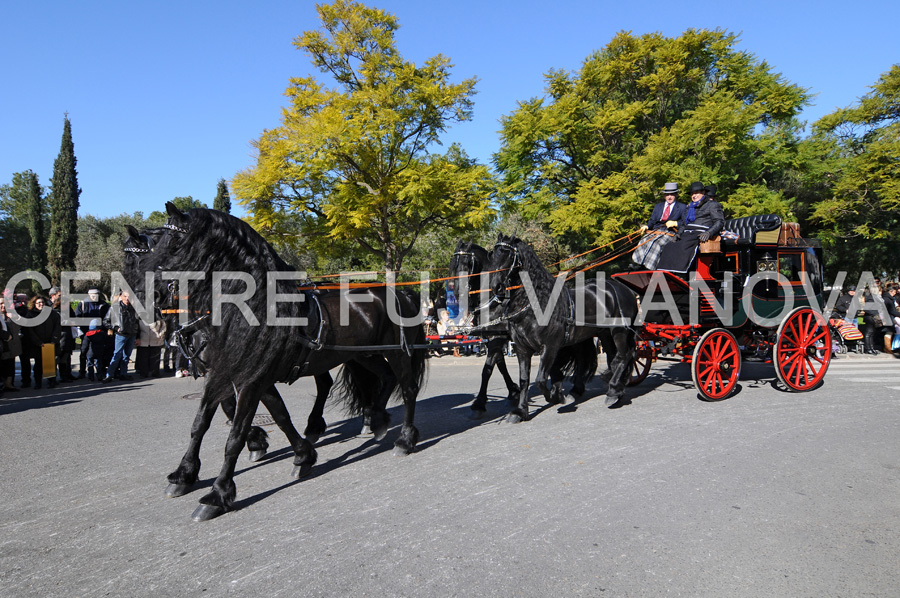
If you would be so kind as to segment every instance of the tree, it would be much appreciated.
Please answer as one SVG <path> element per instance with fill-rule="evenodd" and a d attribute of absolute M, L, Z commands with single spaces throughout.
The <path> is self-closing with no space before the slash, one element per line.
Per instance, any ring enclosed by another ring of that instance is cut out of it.
<path fill-rule="evenodd" d="M 193 208 L 207 208 L 208 206 L 204 203 L 198 200 L 196 200 L 191 196 L 180 196 L 172 199 L 172 203 L 180 210 L 185 212 Z M 152 211 L 148 218 L 151 220 L 165 222 L 169 216 L 163 211 Z"/>
<path fill-rule="evenodd" d="M 78 244 L 77 224 L 80 190 L 78 186 L 75 155 L 71 132 L 71 123 L 66 114 L 60 152 L 54 163 L 54 172 L 51 180 L 50 203 L 50 230 L 47 246 L 48 272 L 53 283 L 58 285 L 61 272 L 73 270 Z"/>
<path fill-rule="evenodd" d="M 528 218 L 543 217 L 556 234 L 577 247 L 607 241 L 637 227 L 649 214 L 665 181 L 676 181 L 686 185 L 695 180 L 717 184 L 727 212 L 733 217 L 773 211 L 794 220 L 796 203 L 791 195 L 800 125 L 794 119 L 808 100 L 807 92 L 772 72 L 768 64 L 734 48 L 737 37 L 721 30 L 690 30 L 675 39 L 652 33 L 636 37 L 626 32 L 618 33 L 606 47 L 588 57 L 578 72 L 551 71 L 547 75 L 547 96 L 522 102 L 516 111 L 502 120 L 501 148 L 494 160 L 503 178 L 503 190 L 515 198 L 517 206 Z"/>
<path fill-rule="evenodd" d="M 219 179 L 217 187 L 217 193 L 213 203 L 213 209 L 221 211 L 230 214 L 231 210 L 231 201 L 227 185 L 225 179 Z"/>
<path fill-rule="evenodd" d="M 323 31 L 307 31 L 295 40 L 295 46 L 308 53 L 319 72 L 335 81 L 335 88 L 326 88 L 312 76 L 292 79 L 286 93 L 290 100 L 278 128 L 264 132 L 254 144 L 258 152 L 257 165 L 234 176 L 233 192 L 250 211 L 250 222 L 269 239 L 304 246 L 329 254 L 335 242 L 351 241 L 382 261 L 387 269 L 399 269 L 421 233 L 437 228 L 460 232 L 485 225 L 494 214 L 490 203 L 496 186 L 486 167 L 472 162 L 459 147 L 451 146 L 445 155 L 428 153 L 450 123 L 470 120 L 475 78 L 451 84 L 449 59 L 439 54 L 419 66 L 404 60 L 395 47 L 394 35 L 399 26 L 394 16 L 349 0 L 336 0 L 331 4 L 317 5 Z M 301 235 L 296 237 L 289 223 L 299 223 Z"/>
<path fill-rule="evenodd" d="M 900 65 L 893 65 L 855 106 L 840 109 L 822 118 L 814 124 L 812 138 L 808 141 L 820 158 L 820 166 L 812 183 L 820 186 L 824 197 L 814 205 L 813 218 L 822 228 L 818 235 L 823 241 L 830 270 L 846 270 L 853 279 L 863 270 L 897 273 L 900 251 Z"/>
<path fill-rule="evenodd" d="M 125 255 L 123 249 L 127 236 L 126 225 L 131 225 L 140 230 L 160 227 L 166 222 L 167 216 L 160 212 L 145 219 L 140 211 L 133 214 L 124 214 L 109 218 L 100 218 L 90 215 L 79 218 L 78 223 L 79 245 L 75 265 L 79 272 L 101 272 L 100 280 L 74 282 L 72 288 L 74 292 L 85 292 L 92 286 L 96 286 L 108 292 L 110 288 L 110 272 L 123 270 Z"/>
<path fill-rule="evenodd" d="M 31 169 L 21 173 L 14 173 L 11 185 L 4 185 L 0 190 L 0 223 L 2 223 L 2 237 L 7 248 L 4 252 L 3 282 L 17 272 L 27 269 L 45 273 L 47 269 L 45 233 L 47 226 L 48 204 L 37 175 Z"/>

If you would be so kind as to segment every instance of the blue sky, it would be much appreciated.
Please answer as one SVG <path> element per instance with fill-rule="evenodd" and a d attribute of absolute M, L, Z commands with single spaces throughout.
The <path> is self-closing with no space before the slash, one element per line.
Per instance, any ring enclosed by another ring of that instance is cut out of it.
<path fill-rule="evenodd" d="M 278 0 L 197 2 L 10 0 L 0 5 L 0 76 L 0 185 L 11 182 L 13 173 L 32 169 L 47 186 L 59 150 L 65 112 L 71 118 L 81 193 L 81 213 L 106 217 L 128 212 L 162 210 L 166 200 L 189 195 L 211 205 L 219 181 L 253 165 L 251 142 L 265 129 L 277 126 L 289 78 L 314 72 L 307 56 L 292 45 L 293 38 L 319 25 L 314 2 Z M 459 142 L 470 155 L 486 163 L 498 148 L 498 119 L 514 111 L 518 101 L 543 95 L 544 73 L 551 69 L 575 70 L 592 51 L 602 48 L 619 30 L 677 36 L 689 28 L 722 28 L 740 35 L 739 47 L 765 60 L 788 79 L 817 95 L 802 117 L 810 123 L 838 107 L 854 104 L 900 56 L 900 3 L 877 0 L 858 4 L 843 2 L 731 2 L 481 1 L 426 2 L 407 0 L 369 0 L 367 4 L 392 12 L 401 20 L 396 44 L 404 58 L 419 63 L 439 52 L 453 59 L 455 80 L 478 76 L 474 120 L 450 128 L 444 142 Z"/>

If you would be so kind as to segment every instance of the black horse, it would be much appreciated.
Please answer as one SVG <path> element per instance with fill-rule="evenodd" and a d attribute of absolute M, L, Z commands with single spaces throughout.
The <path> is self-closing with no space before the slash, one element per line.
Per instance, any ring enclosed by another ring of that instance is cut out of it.
<path fill-rule="evenodd" d="M 608 379 L 607 405 L 613 405 L 624 398 L 624 388 L 633 363 L 635 348 L 635 331 L 630 325 L 638 312 L 636 296 L 623 285 L 614 280 L 608 280 L 601 284 L 592 279 L 576 290 L 565 286 L 547 271 L 527 244 L 514 236 L 510 237 L 500 234 L 492 252 L 491 271 L 491 290 L 503 304 L 502 310 L 514 342 L 519 363 L 520 394 L 518 404 L 510 411 L 509 420 L 514 423 L 528 419 L 528 391 L 532 356 L 540 351 L 541 359 L 535 382 L 550 404 L 558 403 L 560 398 L 547 383 L 549 378 L 556 384 L 559 358 L 574 347 L 598 337 L 611 360 L 610 371 L 603 377 Z"/>
<path fill-rule="evenodd" d="M 471 241 L 459 240 L 449 264 L 449 277 L 455 278 L 456 290 L 459 297 L 469 297 L 470 310 L 475 314 L 475 323 L 479 335 L 489 337 L 485 345 L 487 356 L 483 367 L 480 388 L 470 408 L 475 419 L 483 417 L 486 413 L 487 387 L 495 366 L 503 377 L 509 393 L 508 398 L 511 403 L 518 399 L 519 389 L 509 374 L 504 357 L 504 351 L 509 339 L 509 332 L 504 324 L 489 326 L 490 322 L 489 309 L 483 309 L 486 293 L 482 293 L 481 273 L 485 271 L 490 261 L 489 251 Z"/>
<path fill-rule="evenodd" d="M 167 326 L 167 335 L 174 349 L 187 357 L 193 375 L 206 373 L 204 350 L 207 342 L 208 321 L 197 318 L 197 311 L 181 317 L 179 305 L 178 280 L 172 280 L 163 288 L 155 289 L 155 304 L 165 315 Z M 146 268 L 141 266 L 141 257 L 148 257 L 167 228 L 161 227 L 140 232 L 131 225 L 125 225 L 129 235 L 125 243 L 125 278 L 136 281 L 143 278 Z M 303 435 L 311 444 L 316 444 L 328 427 L 324 419 L 324 406 L 335 381 L 329 371 L 313 375 L 316 385 L 316 398 Z M 250 460 L 256 462 L 265 457 L 268 447 L 268 436 L 262 428 L 253 426 L 249 435 L 247 444 Z M 273 386 L 262 399 L 270 413 L 287 413 L 283 408 L 268 405 L 267 400 L 279 400 L 280 396 Z M 222 400 L 221 406 L 229 421 L 233 420 L 236 398 L 232 395 Z M 296 433 L 289 417 L 285 420 L 277 418 L 273 414 L 273 419 L 289 438 Z M 181 496 L 190 489 L 182 484 L 172 484 L 166 492 L 169 497 Z M 357 380 L 352 386 L 362 392 L 372 392 L 373 386 Z M 348 371 L 346 377 L 367 374 L 365 369 Z M 370 415 L 367 411 L 364 415 L 364 431 L 370 429 Z M 371 399 L 356 399 L 360 405 L 372 403 Z M 394 389 L 388 389 L 386 394 L 390 394 Z"/>
<path fill-rule="evenodd" d="M 232 395 L 237 397 L 233 423 L 226 446 L 224 464 L 210 492 L 201 498 L 193 519 L 206 521 L 232 509 L 237 491 L 233 479 L 237 458 L 245 443 L 259 403 L 276 382 L 292 382 L 301 376 L 326 372 L 343 363 L 347 369 L 368 370 L 370 383 L 379 390 L 376 404 L 349 404 L 351 411 L 358 414 L 368 407 L 372 413 L 372 431 L 380 438 L 386 434 L 389 424 L 386 404 L 394 387 L 405 403 L 405 419 L 393 452 L 404 455 L 414 450 L 419 435 L 413 423 L 416 397 L 424 381 L 425 351 L 409 349 L 425 342 L 422 325 L 404 326 L 393 321 L 392 313 L 413 319 L 419 314 L 419 304 L 412 296 L 383 287 L 340 293 L 319 293 L 299 287 L 288 266 L 251 226 L 236 218 L 213 210 L 196 208 L 185 214 L 168 202 L 166 230 L 143 265 L 157 274 L 154 283 L 157 289 L 181 271 L 199 271 L 204 278 L 190 283 L 190 306 L 208 318 L 208 371 L 201 406 L 192 428 L 192 441 L 177 470 L 168 476 L 171 484 L 189 486 L 196 482 L 199 470 L 199 443 L 208 427 L 217 404 Z M 296 478 L 308 474 L 317 458 L 309 440 L 291 435 Z M 348 391 L 343 398 L 357 399 L 368 395 Z M 237 299 L 231 303 L 222 301 L 223 296 Z M 128 283 L 140 285 L 140 279 Z"/>

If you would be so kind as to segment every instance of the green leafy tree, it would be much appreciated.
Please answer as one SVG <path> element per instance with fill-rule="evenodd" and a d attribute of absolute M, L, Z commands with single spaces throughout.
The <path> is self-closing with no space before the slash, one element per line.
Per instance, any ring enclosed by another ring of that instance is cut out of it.
<path fill-rule="evenodd" d="M 896 274 L 900 263 L 900 65 L 893 65 L 856 105 L 838 110 L 822 118 L 814 124 L 814 134 L 808 143 L 820 157 L 820 166 L 812 183 L 821 189 L 822 199 L 814 204 L 813 218 L 821 227 L 819 234 L 827 250 L 826 254 L 831 271 L 846 270 L 853 277 L 866 270 Z"/>
<path fill-rule="evenodd" d="M 213 203 L 213 209 L 221 211 L 230 214 L 231 210 L 231 200 L 227 184 L 224 179 L 219 179 L 217 186 L 217 193 Z"/>
<path fill-rule="evenodd" d="M 193 208 L 207 208 L 208 206 L 204 203 L 195 199 L 191 196 L 180 196 L 172 199 L 171 201 L 180 211 L 187 211 Z M 168 217 L 165 211 L 153 211 L 148 218 L 154 221 L 160 221 L 164 223 L 168 218 Z"/>
<path fill-rule="evenodd" d="M 483 226 L 493 217 L 491 202 L 496 186 L 487 168 L 470 160 L 461 149 L 452 145 L 444 155 L 429 153 L 449 124 L 470 120 L 475 78 L 455 84 L 450 81 L 450 59 L 439 54 L 419 65 L 404 60 L 396 48 L 394 36 L 399 26 L 394 15 L 347 0 L 317 5 L 323 30 L 306 32 L 295 40 L 295 46 L 305 51 L 322 74 L 335 82 L 329 89 L 312 76 L 292 79 L 286 94 L 290 100 L 279 127 L 265 132 L 254 144 L 258 152 L 257 165 L 234 176 L 233 192 L 250 211 L 250 222 L 270 240 L 296 244 L 330 255 L 347 240 L 380 259 L 387 269 L 399 269 L 421 233 L 437 228 L 460 232 Z M 300 236 L 296 235 L 292 223 L 299 224 Z"/>
<path fill-rule="evenodd" d="M 110 289 L 110 276 L 112 271 L 123 271 L 125 255 L 123 248 L 127 236 L 126 225 L 131 225 L 140 230 L 162 226 L 168 218 L 160 212 L 145 218 L 140 211 L 133 214 L 124 214 L 109 218 L 100 218 L 90 215 L 79 218 L 78 222 L 79 246 L 75 262 L 76 270 L 83 272 L 101 272 L 100 280 L 73 282 L 72 289 L 76 292 L 85 292 L 92 286 L 97 286 L 108 294 Z"/>
<path fill-rule="evenodd" d="M 61 272 L 73 270 L 78 243 L 77 224 L 80 192 L 77 179 L 76 160 L 71 132 L 71 123 L 66 114 L 60 152 L 54 163 L 54 172 L 51 180 L 50 203 L 50 229 L 47 246 L 48 273 L 54 284 L 58 284 Z"/>
<path fill-rule="evenodd" d="M 13 174 L 12 184 L 0 187 L 0 233 L 4 241 L 5 250 L 3 263 L 0 267 L 4 283 L 12 275 L 20 271 L 28 269 L 46 273 L 46 244 L 44 231 L 48 228 L 48 204 L 37 175 L 32 171 Z"/>
<path fill-rule="evenodd" d="M 527 218 L 543 218 L 555 234 L 578 246 L 607 241 L 637 227 L 649 214 L 665 181 L 674 181 L 686 185 L 695 180 L 717 184 L 727 213 L 733 217 L 773 211 L 794 220 L 799 123 L 794 119 L 808 100 L 807 91 L 774 74 L 767 63 L 734 48 L 738 37 L 722 30 L 690 30 L 675 39 L 652 33 L 638 37 L 626 32 L 618 33 L 606 47 L 588 57 L 578 72 L 552 71 L 547 74 L 546 97 L 523 101 L 515 112 L 502 120 L 501 148 L 494 160 L 503 178 L 503 191 L 511 195 Z"/>

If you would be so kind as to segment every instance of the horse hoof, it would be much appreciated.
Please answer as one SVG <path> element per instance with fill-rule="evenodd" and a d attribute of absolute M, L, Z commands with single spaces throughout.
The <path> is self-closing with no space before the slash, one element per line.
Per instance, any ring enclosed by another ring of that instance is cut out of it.
<path fill-rule="evenodd" d="M 361 430 L 359 434 L 359 436 L 369 436 L 373 435 L 372 429 L 367 425 L 364 425 Z"/>
<path fill-rule="evenodd" d="M 571 395 L 574 397 L 580 397 L 584 395 L 585 393 L 585 387 L 574 387 L 571 391 Z"/>
<path fill-rule="evenodd" d="M 249 461 L 253 462 L 257 462 L 261 460 L 266 456 L 267 452 L 266 450 L 253 450 L 255 451 L 250 451 L 249 456 Z"/>
<path fill-rule="evenodd" d="M 220 506 L 212 505 L 200 504 L 194 512 L 191 519 L 196 522 L 208 521 L 217 517 L 225 513 L 226 509 Z"/>
<path fill-rule="evenodd" d="M 188 493 L 192 485 L 190 484 L 178 484 L 172 483 L 166 488 L 165 496 L 169 498 L 174 498 L 182 496 Z"/>
<path fill-rule="evenodd" d="M 384 439 L 387 434 L 389 428 L 386 426 L 376 430 L 371 430 L 370 432 L 374 437 L 375 441 L 380 441 Z"/>
<path fill-rule="evenodd" d="M 471 420 L 479 420 L 483 419 L 486 415 L 486 410 L 481 410 L 471 409 L 468 418 Z"/>
<path fill-rule="evenodd" d="M 412 451 L 407 447 L 402 446 L 398 445 L 395 445 L 392 451 L 392 455 L 400 457 L 404 457 L 409 455 Z"/>
<path fill-rule="evenodd" d="M 524 421 L 522 417 L 520 415 L 516 414 L 509 414 L 507 418 L 508 423 L 516 424 L 520 423 Z"/>
<path fill-rule="evenodd" d="M 300 479 L 307 476 L 311 473 L 313 465 L 311 464 L 305 464 L 301 465 L 296 465 L 292 468 L 291 477 L 296 479 Z"/>

